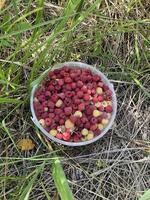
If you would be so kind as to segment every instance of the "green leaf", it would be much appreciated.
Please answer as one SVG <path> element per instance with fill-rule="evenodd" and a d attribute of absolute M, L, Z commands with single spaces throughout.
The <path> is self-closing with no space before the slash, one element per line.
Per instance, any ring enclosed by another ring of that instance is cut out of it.
<path fill-rule="evenodd" d="M 59 194 L 61 198 L 61 200 L 74 200 L 74 198 L 71 190 L 68 184 L 68 181 L 67 180 L 64 172 L 59 159 L 57 156 L 54 160 L 53 165 L 53 170 L 52 168 L 53 172 L 52 173 L 55 184 L 57 188 Z"/>
<path fill-rule="evenodd" d="M 24 188 L 23 189 L 22 193 L 19 198 L 19 200 L 28 200 L 29 198 L 30 192 L 32 191 L 33 185 L 34 184 L 36 180 L 38 175 L 43 171 L 45 163 L 42 164 L 42 165 L 36 168 L 35 173 L 28 183 L 26 187 Z"/>
<path fill-rule="evenodd" d="M 150 200 L 150 189 L 146 191 L 139 200 Z"/>

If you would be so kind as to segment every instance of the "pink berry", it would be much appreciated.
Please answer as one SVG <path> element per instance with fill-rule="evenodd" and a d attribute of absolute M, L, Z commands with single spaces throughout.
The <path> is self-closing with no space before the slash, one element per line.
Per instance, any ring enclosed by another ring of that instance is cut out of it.
<path fill-rule="evenodd" d="M 48 88 L 48 90 L 53 91 L 55 90 L 55 87 L 53 85 L 49 85 Z"/>
<path fill-rule="evenodd" d="M 97 82 L 101 80 L 100 76 L 96 75 L 93 75 L 93 81 L 96 81 Z"/>
<path fill-rule="evenodd" d="M 70 120 L 74 125 L 75 123 L 76 122 L 78 117 L 73 115 L 70 116 Z"/>
<path fill-rule="evenodd" d="M 83 126 L 87 129 L 91 128 L 89 127 L 91 126 L 89 122 L 88 122 Z"/>
<path fill-rule="evenodd" d="M 66 115 L 70 115 L 72 112 L 72 107 L 66 107 L 65 106 L 64 111 Z"/>
<path fill-rule="evenodd" d="M 56 112 L 54 113 L 58 115 L 62 113 L 62 109 L 58 108 L 56 108 L 54 112 Z"/>
<path fill-rule="evenodd" d="M 65 83 L 71 83 L 72 81 L 73 80 L 69 77 L 65 77 L 64 79 Z"/>
<path fill-rule="evenodd" d="M 98 98 L 97 95 L 95 95 L 92 100 L 93 100 L 94 103 L 97 103 L 98 102 Z"/>
<path fill-rule="evenodd" d="M 74 82 L 72 83 L 71 84 L 71 88 L 74 89 L 76 88 L 76 83 Z"/>
<path fill-rule="evenodd" d="M 79 104 L 81 102 L 80 99 L 75 98 L 74 101 L 75 104 Z"/>
<path fill-rule="evenodd" d="M 93 131 L 97 129 L 97 125 L 93 124 L 95 125 L 91 125 L 90 128 L 90 130 Z"/>
<path fill-rule="evenodd" d="M 84 84 L 83 87 L 81 89 L 85 94 L 87 92 L 87 88 Z"/>
<path fill-rule="evenodd" d="M 58 115 L 57 114 L 54 118 L 55 122 L 59 122 L 60 119 Z"/>
<path fill-rule="evenodd" d="M 70 140 L 71 136 L 71 134 L 69 132 L 65 132 L 61 135 L 63 136 L 63 140 L 68 141 Z"/>
<path fill-rule="evenodd" d="M 81 88 L 83 86 L 83 82 L 82 81 L 78 81 L 77 83 L 77 87 Z"/>
<path fill-rule="evenodd" d="M 91 119 L 91 123 L 94 124 L 98 123 L 97 122 L 97 118 L 93 117 Z"/>
<path fill-rule="evenodd" d="M 60 119 L 59 123 L 60 125 L 64 125 L 65 124 L 65 120 L 64 119 Z"/>
<path fill-rule="evenodd" d="M 83 97 L 83 92 L 82 91 L 78 91 L 77 94 L 77 95 L 79 98 Z"/>
<path fill-rule="evenodd" d="M 53 94 L 51 97 L 51 100 L 56 103 L 56 102 L 58 99 L 59 98 L 57 94 Z"/>
<path fill-rule="evenodd" d="M 109 87 L 107 85 L 103 85 L 103 90 L 105 91 L 109 90 Z"/>
<path fill-rule="evenodd" d="M 101 104 L 98 108 L 99 111 L 103 112 L 104 110 L 104 106 L 102 105 Z"/>
<path fill-rule="evenodd" d="M 78 135 L 74 135 L 73 138 L 74 143 L 75 142 L 79 142 L 80 138 Z"/>
<path fill-rule="evenodd" d="M 55 116 L 55 114 L 54 113 L 50 113 L 48 114 L 49 118 L 54 118 Z"/>
<path fill-rule="evenodd" d="M 61 140 L 63 137 L 63 135 L 61 133 L 57 133 L 55 137 Z"/>
<path fill-rule="evenodd" d="M 61 93 L 57 95 L 62 99 L 65 99 L 65 94 L 63 93 Z"/>
<path fill-rule="evenodd" d="M 51 92 L 50 91 L 46 91 L 45 94 L 45 96 L 50 97 L 51 96 Z"/>
<path fill-rule="evenodd" d="M 46 118 L 45 121 L 46 126 L 50 126 L 52 122 L 53 121 L 49 118 Z"/>
<path fill-rule="evenodd" d="M 72 92 L 70 91 L 66 91 L 65 95 L 67 96 L 65 97 L 70 97 L 68 98 L 72 97 Z"/>
<path fill-rule="evenodd" d="M 78 110 L 83 111 L 85 108 L 85 104 L 84 103 L 80 103 L 78 106 Z"/>
<path fill-rule="evenodd" d="M 104 98 L 103 95 L 99 95 L 98 97 L 98 101 L 101 102 L 105 99 Z"/>
<path fill-rule="evenodd" d="M 55 104 L 51 101 L 48 101 L 48 107 L 50 108 L 54 108 Z"/>
<path fill-rule="evenodd" d="M 113 109 L 111 105 L 109 105 L 105 107 L 105 111 L 108 113 L 110 113 L 114 110 Z"/>
<path fill-rule="evenodd" d="M 96 90 L 94 89 L 92 89 L 91 92 L 92 95 L 95 95 L 96 94 Z"/>
<path fill-rule="evenodd" d="M 90 95 L 89 94 L 85 94 L 83 97 L 83 98 L 85 101 L 89 101 L 90 99 Z"/>
<path fill-rule="evenodd" d="M 99 82 L 97 85 L 102 88 L 104 84 L 103 82 Z"/>

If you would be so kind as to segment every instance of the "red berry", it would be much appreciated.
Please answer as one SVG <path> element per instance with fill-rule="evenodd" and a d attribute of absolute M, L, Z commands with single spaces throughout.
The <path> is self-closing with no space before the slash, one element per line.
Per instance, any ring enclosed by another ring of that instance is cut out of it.
<path fill-rule="evenodd" d="M 46 126 L 50 126 L 52 122 L 53 121 L 49 118 L 46 118 L 45 121 Z"/>
<path fill-rule="evenodd" d="M 54 112 L 54 113 L 58 115 L 62 113 L 62 109 L 58 108 L 56 108 Z"/>
<path fill-rule="evenodd" d="M 96 94 L 96 90 L 94 89 L 92 89 L 91 92 L 91 94 L 95 95 Z"/>
<path fill-rule="evenodd" d="M 74 82 L 72 83 L 71 84 L 71 88 L 74 89 L 76 88 L 76 83 Z"/>
<path fill-rule="evenodd" d="M 105 91 L 109 90 L 109 87 L 107 85 L 103 85 L 103 90 Z"/>
<path fill-rule="evenodd" d="M 78 91 L 77 94 L 77 95 L 79 98 L 83 97 L 83 92 L 82 91 Z"/>
<path fill-rule="evenodd" d="M 85 94 L 87 92 L 87 88 L 84 84 L 83 87 L 81 89 Z"/>
<path fill-rule="evenodd" d="M 64 103 L 66 106 L 70 106 L 72 103 L 71 99 L 69 98 L 65 98 Z"/>
<path fill-rule="evenodd" d="M 101 102 L 105 99 L 104 98 L 103 95 L 99 95 L 98 97 L 98 101 Z"/>
<path fill-rule="evenodd" d="M 64 111 L 66 115 L 70 115 L 72 112 L 72 107 L 66 107 L 65 106 Z"/>
<path fill-rule="evenodd" d="M 57 95 L 62 99 L 65 99 L 65 94 L 63 93 L 61 93 Z"/>
<path fill-rule="evenodd" d="M 88 122 L 83 126 L 87 129 L 91 128 L 89 127 L 91 126 L 89 122 Z"/>
<path fill-rule="evenodd" d="M 98 75 L 93 75 L 93 81 L 96 81 L 97 82 L 101 80 L 100 76 Z"/>
<path fill-rule="evenodd" d="M 86 117 L 82 117 L 81 119 L 82 123 L 86 123 L 88 121 Z"/>
<path fill-rule="evenodd" d="M 50 71 L 49 74 L 48 74 L 50 78 L 54 75 L 54 71 Z"/>
<path fill-rule="evenodd" d="M 49 113 L 48 117 L 49 115 L 49 118 L 54 118 L 55 116 L 55 114 L 53 113 Z"/>
<path fill-rule="evenodd" d="M 51 92 L 50 91 L 46 91 L 45 94 L 45 96 L 50 97 L 51 96 Z"/>
<path fill-rule="evenodd" d="M 83 82 L 79 80 L 77 83 L 77 87 L 81 88 L 83 86 Z"/>
<path fill-rule="evenodd" d="M 76 74 L 75 73 L 71 73 L 70 76 L 73 80 L 76 76 Z"/>
<path fill-rule="evenodd" d="M 57 94 L 53 94 L 51 97 L 51 100 L 54 102 L 56 102 L 58 99 L 59 98 Z"/>
<path fill-rule="evenodd" d="M 81 102 L 80 99 L 75 98 L 74 101 L 75 104 L 79 104 Z"/>
<path fill-rule="evenodd" d="M 54 108 L 55 104 L 51 101 L 48 101 L 48 107 L 50 108 Z"/>
<path fill-rule="evenodd" d="M 70 97 L 69 98 L 73 96 L 71 95 L 73 95 L 71 91 L 66 91 L 66 94 L 65 92 L 66 97 Z"/>
<path fill-rule="evenodd" d="M 99 111 L 103 112 L 104 110 L 104 106 L 102 105 L 101 104 L 98 108 Z"/>
<path fill-rule="evenodd" d="M 90 95 L 89 94 L 85 94 L 83 97 L 83 98 L 85 101 L 89 101 L 90 99 Z"/>
<path fill-rule="evenodd" d="M 93 117 L 91 119 L 91 123 L 94 124 L 98 123 L 97 122 L 97 118 Z"/>
<path fill-rule="evenodd" d="M 65 120 L 64 119 L 60 119 L 59 123 L 60 125 L 64 125 L 65 124 Z"/>
<path fill-rule="evenodd" d="M 81 112 L 82 111 L 85 109 L 85 104 L 84 103 L 80 103 L 78 106 L 78 108 Z"/>
<path fill-rule="evenodd" d="M 105 107 L 105 111 L 108 113 L 110 113 L 114 110 L 113 109 L 111 105 L 109 105 Z"/>
<path fill-rule="evenodd" d="M 41 102 L 45 101 L 45 96 L 43 95 L 39 95 L 38 98 L 39 101 Z"/>
<path fill-rule="evenodd" d="M 95 135 L 100 135 L 101 134 L 101 130 L 97 129 L 93 131 Z"/>
<path fill-rule="evenodd" d="M 80 138 L 78 135 L 74 135 L 73 138 L 74 143 L 75 142 L 79 142 Z"/>
<path fill-rule="evenodd" d="M 102 88 L 104 84 L 103 82 L 100 82 L 96 85 Z"/>
<path fill-rule="evenodd" d="M 65 83 L 71 83 L 72 81 L 73 80 L 69 77 L 65 77 L 64 79 Z"/>
<path fill-rule="evenodd" d="M 112 96 L 112 91 L 110 89 L 106 91 L 105 94 L 109 96 Z"/>
<path fill-rule="evenodd" d="M 90 130 L 93 131 L 97 129 L 97 125 L 93 124 L 95 125 L 91 125 L 90 128 Z"/>
<path fill-rule="evenodd" d="M 61 135 L 63 136 L 63 140 L 68 141 L 70 140 L 71 136 L 71 134 L 69 132 L 65 132 Z"/>
<path fill-rule="evenodd" d="M 74 125 L 77 120 L 77 116 L 71 115 L 70 118 L 70 120 Z"/>
<path fill-rule="evenodd" d="M 91 89 L 88 89 L 87 93 L 90 95 L 91 93 Z"/>
<path fill-rule="evenodd" d="M 92 100 L 93 100 L 94 103 L 97 103 L 98 102 L 98 98 L 97 95 L 95 95 Z"/>
<path fill-rule="evenodd" d="M 57 133 L 55 137 L 61 140 L 63 137 L 63 135 L 61 133 Z"/>
<path fill-rule="evenodd" d="M 42 106 L 45 107 L 49 106 L 48 105 L 48 103 L 49 102 L 46 101 L 42 102 Z"/>

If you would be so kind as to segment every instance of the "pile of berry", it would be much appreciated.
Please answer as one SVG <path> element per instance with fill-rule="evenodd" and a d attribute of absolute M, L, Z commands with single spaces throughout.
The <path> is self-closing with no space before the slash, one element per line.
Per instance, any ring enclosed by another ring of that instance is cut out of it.
<path fill-rule="evenodd" d="M 34 100 L 34 107 L 35 113 L 39 122 L 44 129 L 50 134 L 58 139 L 70 142 L 77 142 L 84 141 L 92 139 L 101 133 L 102 129 L 106 127 L 109 122 L 113 110 L 112 105 L 112 92 L 108 86 L 102 82 L 101 77 L 96 74 L 94 74 L 88 69 L 80 68 L 78 67 L 74 68 L 70 68 L 64 65 L 64 67 L 50 71 L 48 75 L 38 88 L 35 93 Z"/>

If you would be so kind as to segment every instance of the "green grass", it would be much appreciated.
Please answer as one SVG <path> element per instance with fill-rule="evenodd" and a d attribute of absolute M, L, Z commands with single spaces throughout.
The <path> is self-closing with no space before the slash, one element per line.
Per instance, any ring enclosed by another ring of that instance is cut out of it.
<path fill-rule="evenodd" d="M 137 92 L 130 98 L 135 105 L 138 101 L 138 93 L 146 105 L 150 97 L 149 83 L 150 79 L 149 75 L 150 71 L 150 55 L 149 51 L 150 39 L 150 31 L 149 27 L 150 23 L 149 10 L 148 12 L 149 2 L 142 0 L 121 1 L 97 0 L 66 0 L 68 1 L 58 0 L 48 1 L 40 0 L 36 1 L 32 0 L 26 1 L 16 0 L 6 1 L 5 5 L 0 11 L 0 27 L 1 31 L 0 38 L 0 140 L 0 157 L 3 157 L 0 161 L 0 199 L 34 199 L 38 196 L 42 199 L 53 199 L 56 193 L 56 187 L 59 193 L 63 200 L 68 198 L 61 195 L 67 191 L 61 191 L 61 182 L 55 176 L 50 170 L 52 163 L 53 156 L 50 154 L 46 155 L 49 148 L 47 144 L 33 124 L 30 118 L 29 101 L 31 87 L 39 80 L 39 75 L 57 63 L 67 61 L 80 61 L 94 65 L 116 83 L 120 81 L 124 84 L 126 89 L 128 84 L 132 85 Z M 19 139 L 28 137 L 31 137 L 36 144 L 36 151 L 24 153 L 19 151 L 16 145 Z M 48 162 L 50 162 L 48 172 L 50 177 L 54 176 L 55 186 L 53 181 L 49 181 L 51 188 L 49 188 L 45 180 L 41 175 L 39 179 L 41 184 L 35 183 L 39 176 L 47 170 Z M 95 189 L 91 192 L 90 186 L 88 190 L 95 195 L 100 195 L 94 198 L 107 198 L 108 193 L 106 194 L 101 191 L 99 194 Z M 55 145 L 54 149 L 59 151 L 57 153 L 64 156 L 64 148 Z M 78 200 L 76 186 L 70 184 L 71 189 Z M 117 98 L 125 98 L 119 93 Z M 66 180 L 63 173 L 61 180 Z M 136 198 L 136 194 L 130 194 L 131 196 Z M 89 170 L 85 166 L 84 171 Z M 79 190 L 84 188 L 84 184 Z M 59 166 L 52 165 L 54 168 Z M 37 159 L 33 157 L 38 155 Z M 70 187 L 66 186 L 68 191 Z M 114 86 L 119 87 L 117 84 Z"/>

